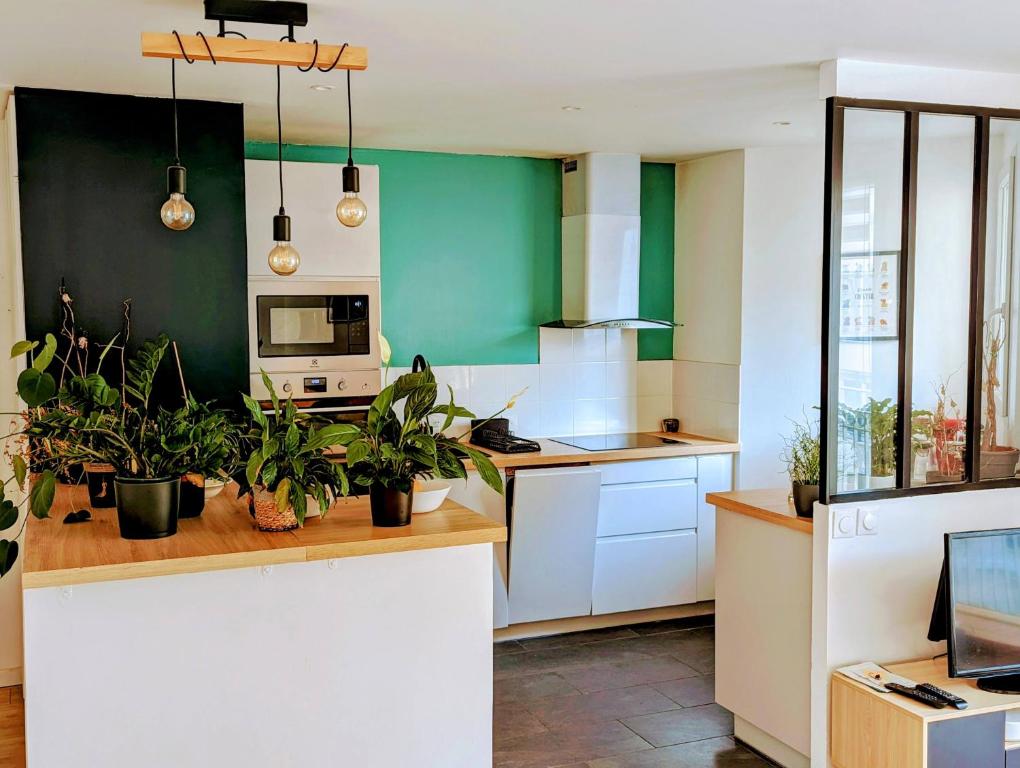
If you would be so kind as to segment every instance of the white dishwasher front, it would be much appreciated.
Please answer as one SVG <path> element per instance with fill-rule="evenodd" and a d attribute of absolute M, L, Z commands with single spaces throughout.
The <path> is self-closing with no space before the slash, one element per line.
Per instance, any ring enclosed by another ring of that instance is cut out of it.
<path fill-rule="evenodd" d="M 523 469 L 516 472 L 513 482 L 510 528 L 509 598 L 509 622 L 513 624 L 587 615 L 591 614 L 596 531 L 601 487 L 601 471 L 594 467 Z"/>

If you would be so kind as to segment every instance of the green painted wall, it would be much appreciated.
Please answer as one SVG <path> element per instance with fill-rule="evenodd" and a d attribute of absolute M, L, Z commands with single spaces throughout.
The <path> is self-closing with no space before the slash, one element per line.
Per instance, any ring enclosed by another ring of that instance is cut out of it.
<path fill-rule="evenodd" d="M 362 149 L 356 151 L 356 162 L 380 166 L 380 205 L 385 211 L 381 232 L 384 331 L 394 350 L 394 365 L 408 365 L 417 352 L 425 354 L 434 365 L 534 363 L 538 361 L 538 324 L 561 317 L 560 221 L 561 194 L 559 161 L 526 158 Z M 672 318 L 673 230 L 673 166 L 647 163 L 642 167 L 642 215 L 647 208 L 655 221 L 642 224 L 642 290 L 642 312 L 656 310 L 655 316 Z M 345 148 L 285 144 L 284 160 L 341 163 L 347 159 Z M 670 331 L 642 331 L 639 348 L 643 359 L 670 358 L 673 350 Z M 253 159 L 276 159 L 275 143 L 247 142 L 246 157 Z M 668 232 L 660 232 L 668 213 Z"/>
<path fill-rule="evenodd" d="M 639 309 L 643 318 L 674 320 L 674 231 L 675 209 L 675 164 L 643 163 L 641 170 L 641 256 Z M 639 330 L 638 337 L 638 358 L 642 360 L 671 359 L 673 355 L 673 330 Z"/>

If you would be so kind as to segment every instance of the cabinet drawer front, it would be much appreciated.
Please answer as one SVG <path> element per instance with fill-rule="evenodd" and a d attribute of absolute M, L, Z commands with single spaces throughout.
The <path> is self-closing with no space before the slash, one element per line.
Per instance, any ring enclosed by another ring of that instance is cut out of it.
<path fill-rule="evenodd" d="M 597 540 L 596 545 L 592 600 L 592 614 L 603 614 L 692 603 L 696 601 L 697 581 L 697 537 L 693 531 L 684 531 L 619 537 Z"/>
<path fill-rule="evenodd" d="M 605 486 L 601 490 L 597 535 L 601 537 L 696 528 L 698 519 L 697 484 L 695 480 L 674 480 L 660 482 Z"/>
<path fill-rule="evenodd" d="M 623 462 L 614 462 L 598 465 L 602 473 L 602 485 L 608 485 L 623 483 L 648 482 L 692 478 L 697 477 L 697 457 L 676 457 L 664 459 L 653 459 Z"/>

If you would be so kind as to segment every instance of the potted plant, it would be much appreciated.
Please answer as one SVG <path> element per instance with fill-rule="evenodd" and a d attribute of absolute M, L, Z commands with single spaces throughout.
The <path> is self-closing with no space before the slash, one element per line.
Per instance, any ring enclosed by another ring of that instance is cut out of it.
<path fill-rule="evenodd" d="M 999 356 L 1004 343 L 1005 333 L 1005 321 L 1001 312 L 985 323 L 984 346 L 984 388 L 985 420 L 982 431 L 979 477 L 980 480 L 1010 478 L 1015 476 L 1020 450 L 1014 447 L 997 445 L 997 407 L 996 400 L 1000 383 L 998 376 L 999 364 Z"/>
<path fill-rule="evenodd" d="M 251 428 L 244 440 L 248 453 L 244 476 L 240 485 L 239 498 L 247 494 L 251 513 L 259 530 L 274 532 L 290 530 L 304 524 L 307 507 L 307 497 L 311 496 L 317 504 L 322 515 L 326 514 L 332 498 L 347 495 L 349 488 L 346 472 L 341 464 L 329 460 L 325 455 L 325 448 L 340 444 L 355 433 L 355 428 L 348 424 L 317 425 L 313 417 L 300 413 L 290 398 L 281 405 L 270 378 L 263 372 L 262 379 L 270 394 L 272 408 L 269 414 L 264 413 L 258 401 L 246 395 L 244 401 L 250 414 Z"/>
<path fill-rule="evenodd" d="M 228 411 L 216 409 L 207 404 L 196 401 L 189 393 L 185 398 L 185 405 L 174 411 L 161 411 L 159 415 L 159 430 L 164 446 L 173 452 L 179 452 L 184 470 L 181 480 L 179 519 L 197 517 L 203 511 L 207 495 L 209 487 L 216 483 L 217 493 L 239 468 L 239 431 Z"/>
<path fill-rule="evenodd" d="M 35 447 L 31 454 L 33 467 L 46 469 L 56 475 L 72 465 L 93 462 L 115 467 L 114 484 L 121 536 L 133 539 L 161 538 L 176 533 L 180 478 L 185 462 L 184 451 L 163 441 L 162 426 L 150 403 L 155 376 L 170 343 L 166 335 L 144 342 L 134 356 L 127 360 L 124 346 L 118 347 L 121 355 L 121 389 L 112 389 L 101 374 L 73 375 L 56 390 L 56 382 L 46 370 L 53 358 L 57 342 L 48 334 L 45 346 L 19 378 L 18 392 L 29 407 L 26 434 Z M 101 352 L 99 365 L 113 346 L 113 341 Z M 25 344 L 20 353 L 34 350 L 35 344 Z M 127 305 L 124 319 L 130 320 Z M 99 402 L 104 408 L 91 407 Z"/>
<path fill-rule="evenodd" d="M 870 459 L 871 477 L 868 487 L 872 489 L 894 487 L 897 456 L 896 458 L 896 419 L 897 407 L 890 397 L 880 401 L 871 398 L 862 410 L 869 426 L 870 442 Z"/>
<path fill-rule="evenodd" d="M 485 454 L 461 442 L 461 438 L 444 435 L 456 418 L 474 418 L 472 413 L 454 403 L 452 387 L 447 404 L 437 404 L 437 383 L 430 366 L 425 363 L 422 370 L 402 375 L 381 391 L 371 404 L 367 420 L 352 426 L 354 432 L 344 435 L 348 471 L 355 484 L 369 489 L 373 524 L 384 528 L 410 524 L 415 478 L 467 478 L 465 460 L 471 460 L 485 483 L 499 493 L 503 492 L 502 480 L 496 468 Z"/>
<path fill-rule="evenodd" d="M 806 517 L 813 517 L 813 505 L 819 498 L 820 462 L 820 443 L 813 424 L 805 417 L 804 423 L 793 421 L 793 435 L 784 438 L 785 450 L 782 458 L 787 466 L 787 471 L 791 481 L 793 503 L 798 515 Z"/>

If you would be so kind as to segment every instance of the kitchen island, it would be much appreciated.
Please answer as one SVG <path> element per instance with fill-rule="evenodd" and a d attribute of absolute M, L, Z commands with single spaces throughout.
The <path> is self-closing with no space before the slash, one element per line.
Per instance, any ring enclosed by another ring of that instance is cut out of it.
<path fill-rule="evenodd" d="M 786 488 L 709 493 L 706 500 L 716 509 L 716 701 L 734 713 L 735 736 L 788 768 L 808 768 L 811 748 L 811 670 L 813 519 L 797 516 Z"/>
<path fill-rule="evenodd" d="M 63 514 L 86 505 L 85 489 L 60 488 L 51 520 L 31 520 L 27 528 L 24 565 L 25 705 L 28 766 L 86 765 L 121 766 L 260 766 L 369 765 L 384 768 L 420 764 L 424 754 L 437 765 L 474 767 L 491 763 L 492 544 L 506 539 L 506 528 L 451 501 L 402 528 L 372 528 L 367 501 L 343 500 L 324 519 L 310 518 L 304 527 L 287 533 L 260 533 L 230 488 L 208 503 L 201 517 L 180 522 L 178 535 L 154 541 L 129 541 L 119 538 L 115 510 L 93 510 L 93 522 L 62 526 Z"/>

